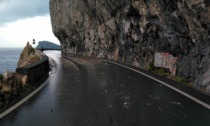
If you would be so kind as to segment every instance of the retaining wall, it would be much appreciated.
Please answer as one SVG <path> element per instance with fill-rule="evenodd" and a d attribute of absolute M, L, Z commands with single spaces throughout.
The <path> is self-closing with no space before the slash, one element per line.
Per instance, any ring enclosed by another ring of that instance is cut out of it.
<path fill-rule="evenodd" d="M 49 76 L 49 68 L 50 70 L 49 63 L 49 58 L 46 56 L 44 57 L 40 60 L 36 62 L 30 64 L 23 67 L 16 68 L 16 73 L 18 73 L 22 75 L 27 75 L 28 77 L 28 82 L 31 84 L 36 84 L 45 79 Z"/>

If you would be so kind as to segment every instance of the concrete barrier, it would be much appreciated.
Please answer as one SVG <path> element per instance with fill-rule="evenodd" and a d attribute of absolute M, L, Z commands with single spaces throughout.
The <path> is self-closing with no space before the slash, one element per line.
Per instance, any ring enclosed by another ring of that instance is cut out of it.
<path fill-rule="evenodd" d="M 18 73 L 22 75 L 27 75 L 28 77 L 28 83 L 32 84 L 36 84 L 45 79 L 49 76 L 49 71 L 50 69 L 49 64 L 49 60 L 47 56 L 44 57 L 40 60 L 36 62 L 30 64 L 23 67 L 16 68 L 16 73 Z"/>

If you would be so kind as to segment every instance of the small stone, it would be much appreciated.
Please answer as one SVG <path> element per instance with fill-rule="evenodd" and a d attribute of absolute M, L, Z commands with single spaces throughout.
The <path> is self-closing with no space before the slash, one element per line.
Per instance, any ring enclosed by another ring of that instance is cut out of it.
<path fill-rule="evenodd" d="M 173 101 L 175 102 L 171 102 L 171 104 L 179 105 L 183 105 L 181 103 L 177 102 Z"/>
<path fill-rule="evenodd" d="M 109 107 L 110 108 L 114 107 L 110 104 Z"/>
<path fill-rule="evenodd" d="M 124 106 L 127 110 L 129 107 L 127 102 L 124 102 Z"/>
<path fill-rule="evenodd" d="M 131 98 L 128 96 L 126 96 L 125 99 L 128 100 Z"/>

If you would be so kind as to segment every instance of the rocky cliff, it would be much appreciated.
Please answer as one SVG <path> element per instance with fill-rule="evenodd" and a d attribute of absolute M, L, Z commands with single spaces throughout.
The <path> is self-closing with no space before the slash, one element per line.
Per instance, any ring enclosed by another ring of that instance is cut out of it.
<path fill-rule="evenodd" d="M 177 74 L 193 82 L 194 86 L 210 89 L 210 9 L 210 5 L 208 0 L 106 0 L 50 0 L 50 12 L 53 31 L 56 37 L 60 40 L 63 54 L 72 53 L 89 56 L 101 57 L 134 65 L 145 69 L 149 64 L 154 62 L 154 56 L 155 52 L 167 52 L 179 58 L 177 69 Z"/>
<path fill-rule="evenodd" d="M 17 67 L 22 67 L 37 61 L 42 59 L 43 56 L 45 56 L 45 54 L 38 50 L 36 50 L 31 46 L 29 42 L 27 42 L 27 43 L 23 50 L 21 54 L 18 62 Z"/>
<path fill-rule="evenodd" d="M 14 72 L 6 71 L 2 76 L 0 73 L 0 112 L 10 104 L 13 103 L 22 97 L 26 95 L 37 87 L 33 86 L 35 85 L 29 84 L 29 77 L 26 75 L 20 74 L 16 72 Z M 34 49 L 28 42 L 24 48 L 20 56 L 19 61 L 17 65 L 17 67 L 23 67 L 30 64 L 34 62 L 36 62 L 43 58 L 43 56 L 46 56 L 42 52 Z M 41 74 L 42 72 L 38 73 Z"/>

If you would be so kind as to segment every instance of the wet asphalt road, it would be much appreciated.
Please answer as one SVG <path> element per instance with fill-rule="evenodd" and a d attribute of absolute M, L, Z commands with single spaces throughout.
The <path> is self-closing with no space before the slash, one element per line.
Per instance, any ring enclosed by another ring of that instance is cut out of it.
<path fill-rule="evenodd" d="M 12 112 L 0 120 L 0 126 L 210 126 L 210 111 L 202 106 L 187 98 L 158 83 L 132 71 L 112 64 L 92 59 L 79 59 L 81 58 L 66 59 L 60 57 L 60 52 L 56 51 L 48 51 L 47 53 L 56 63 L 56 69 L 52 71 L 51 78 L 47 85 L 43 89 L 22 105 Z"/>

